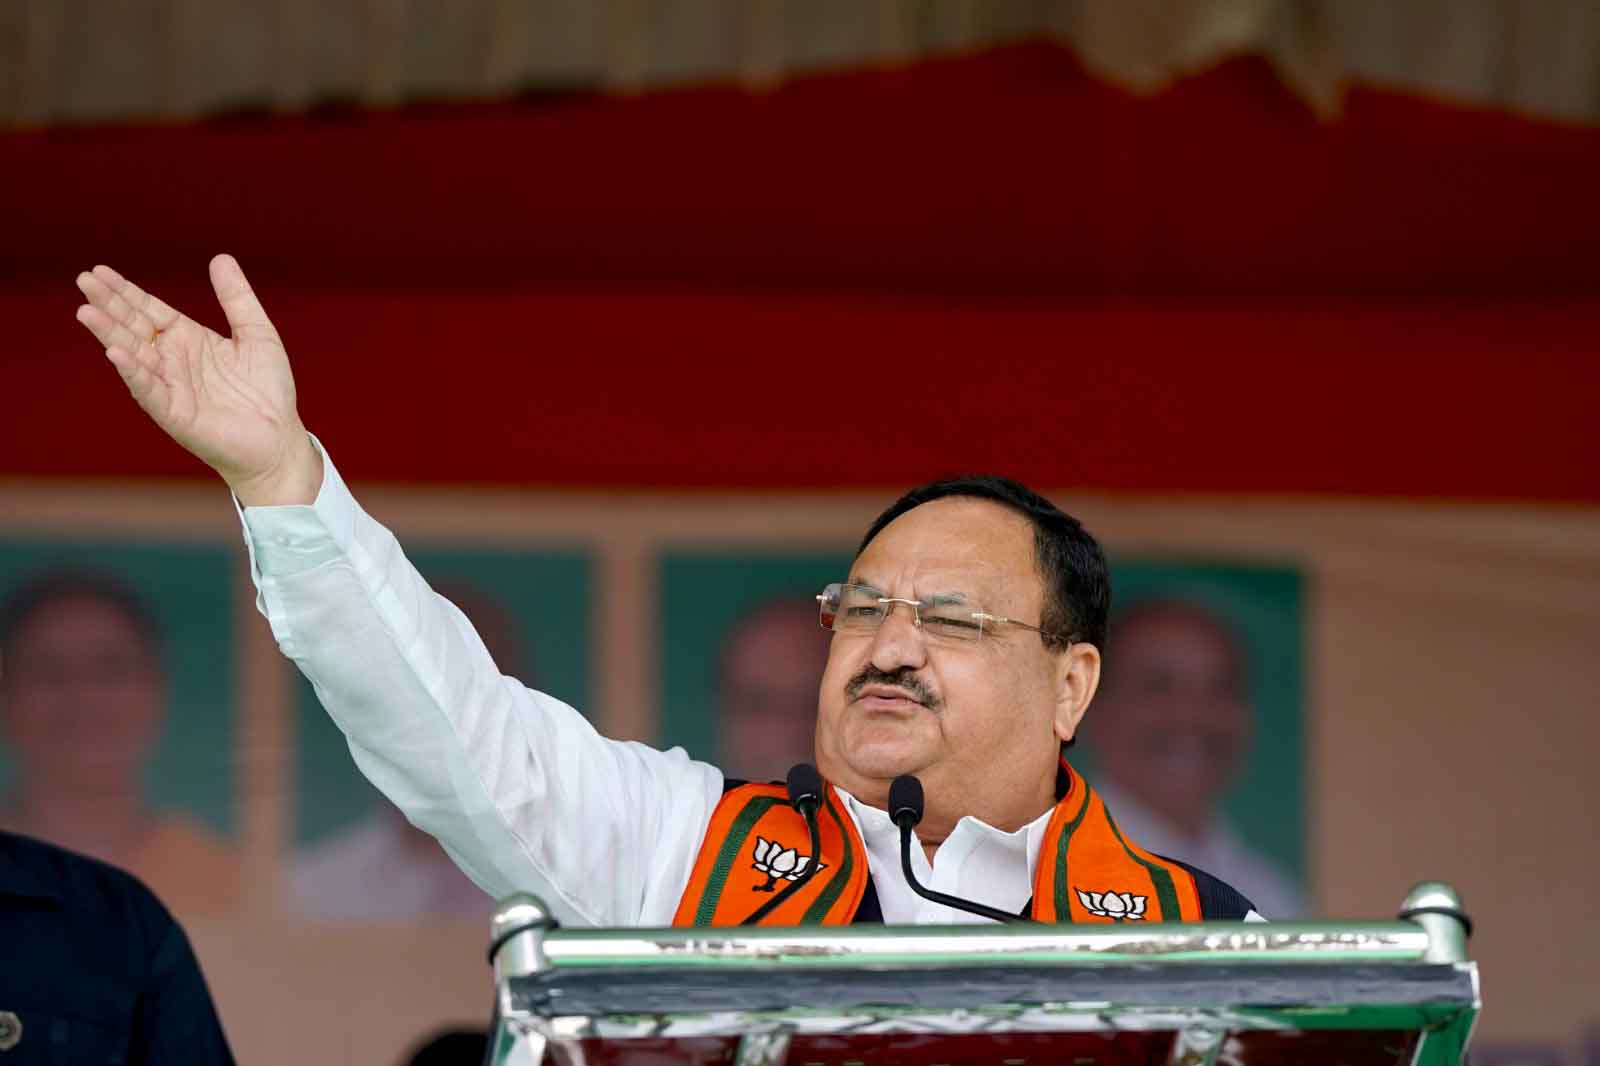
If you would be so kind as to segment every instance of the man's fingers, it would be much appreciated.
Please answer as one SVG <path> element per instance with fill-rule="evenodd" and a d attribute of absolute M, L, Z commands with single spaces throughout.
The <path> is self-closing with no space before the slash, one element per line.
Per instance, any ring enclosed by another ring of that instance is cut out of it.
<path fill-rule="evenodd" d="M 231 255 L 221 254 L 210 260 L 210 275 L 215 292 L 236 338 L 255 339 L 265 336 L 276 337 L 275 330 L 236 260 Z"/>
<path fill-rule="evenodd" d="M 81 272 L 76 279 L 76 284 L 82 294 L 89 303 L 97 307 L 104 308 L 115 298 L 115 292 L 103 279 L 90 272 Z"/>
<path fill-rule="evenodd" d="M 143 409 L 153 415 L 158 414 L 164 403 L 166 386 L 156 374 L 135 355 L 120 346 L 113 346 L 106 350 L 107 359 L 115 366 L 130 392 Z"/>
<path fill-rule="evenodd" d="M 143 342 L 134 332 L 115 320 L 102 309 L 93 305 L 87 304 L 79 307 L 76 313 L 77 320 L 88 329 L 105 348 L 116 346 L 130 350 L 138 348 Z"/>
<path fill-rule="evenodd" d="M 101 263 L 93 268 L 92 274 L 98 278 L 111 289 L 119 289 L 128 283 L 126 279 L 112 268 Z"/>
<path fill-rule="evenodd" d="M 133 308 L 145 314 L 160 329 L 167 330 L 181 317 L 178 312 L 162 301 L 146 292 L 108 266 L 101 265 L 94 268 L 93 276 L 100 280 L 121 297 Z"/>
<path fill-rule="evenodd" d="M 95 273 L 79 274 L 78 286 L 92 307 L 98 309 L 114 322 L 128 330 L 131 335 L 142 341 L 149 341 L 158 329 L 148 316 L 126 300 L 106 277 L 98 273 L 105 269 L 109 274 L 109 268 L 97 268 Z M 108 338 L 102 337 L 102 343 L 109 343 Z"/>
<path fill-rule="evenodd" d="M 103 347 L 109 347 L 118 340 L 117 334 L 122 327 L 116 323 L 101 309 L 91 304 L 84 304 L 79 307 L 75 314 L 76 320 L 92 333 Z"/>
<path fill-rule="evenodd" d="M 86 275 L 80 275 L 79 286 L 92 303 L 103 308 L 115 318 L 132 328 L 134 315 L 139 312 L 138 304 L 127 298 L 129 292 L 142 295 L 141 291 L 108 266 L 98 265 Z"/>

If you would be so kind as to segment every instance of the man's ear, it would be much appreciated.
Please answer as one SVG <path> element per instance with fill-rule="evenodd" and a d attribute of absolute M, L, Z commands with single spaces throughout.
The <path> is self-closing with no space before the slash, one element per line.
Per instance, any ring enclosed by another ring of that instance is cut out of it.
<path fill-rule="evenodd" d="M 1101 673 L 1101 657 L 1098 647 L 1087 643 L 1074 643 L 1059 655 L 1056 682 L 1057 695 L 1054 722 L 1054 728 L 1058 739 L 1064 742 L 1072 740 L 1097 690 Z"/>

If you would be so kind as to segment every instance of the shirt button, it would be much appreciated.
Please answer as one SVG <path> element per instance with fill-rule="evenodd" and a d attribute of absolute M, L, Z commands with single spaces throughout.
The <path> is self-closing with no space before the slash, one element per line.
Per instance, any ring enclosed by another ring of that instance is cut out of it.
<path fill-rule="evenodd" d="M 23 1030 L 22 1022 L 18 1015 L 10 1011 L 0 1011 L 0 1051 L 7 1051 L 16 1046 L 20 1041 Z"/>

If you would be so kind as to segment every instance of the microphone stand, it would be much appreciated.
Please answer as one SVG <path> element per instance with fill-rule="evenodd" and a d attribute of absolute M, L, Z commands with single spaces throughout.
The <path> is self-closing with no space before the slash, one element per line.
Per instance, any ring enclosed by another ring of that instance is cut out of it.
<path fill-rule="evenodd" d="M 893 820 L 900 830 L 900 845 L 903 875 L 914 892 L 923 898 L 948 907 L 1006 923 L 1039 924 L 1032 919 L 924 887 L 914 876 L 911 859 L 912 828 L 921 820 L 923 812 L 923 797 L 921 783 L 912 775 L 902 775 L 891 784 L 890 805 Z"/>

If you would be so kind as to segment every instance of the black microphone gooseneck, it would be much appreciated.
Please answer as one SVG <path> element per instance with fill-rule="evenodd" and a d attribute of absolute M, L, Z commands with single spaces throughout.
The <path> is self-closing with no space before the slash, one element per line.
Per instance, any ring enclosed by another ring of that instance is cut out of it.
<path fill-rule="evenodd" d="M 818 813 L 822 802 L 823 782 L 817 769 L 809 764 L 797 764 L 789 770 L 786 783 L 790 805 L 805 817 L 810 839 L 810 857 L 806 867 L 797 878 L 746 918 L 741 925 L 755 925 L 804 887 L 819 869 L 820 855 L 820 831 L 818 821 Z"/>
<path fill-rule="evenodd" d="M 959 910 L 1002 922 L 1015 923 L 1032 923 L 1032 919 L 926 888 L 918 882 L 914 875 L 911 860 L 912 831 L 924 815 L 924 793 L 919 779 L 909 774 L 897 777 L 891 784 L 889 795 L 889 810 L 893 821 L 899 827 L 902 864 L 905 879 L 915 893 L 928 900 Z"/>

